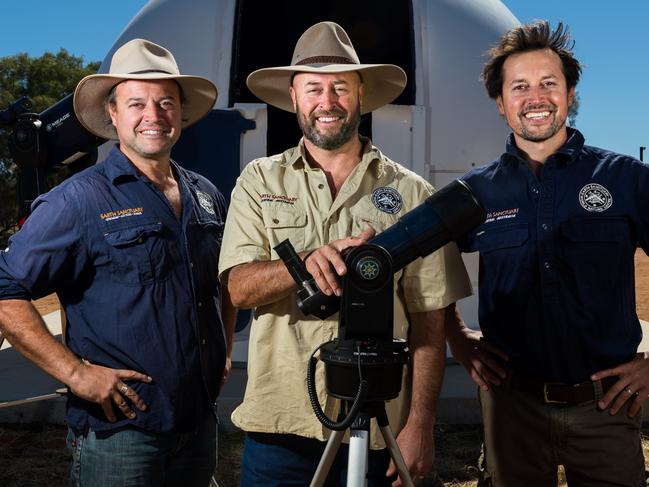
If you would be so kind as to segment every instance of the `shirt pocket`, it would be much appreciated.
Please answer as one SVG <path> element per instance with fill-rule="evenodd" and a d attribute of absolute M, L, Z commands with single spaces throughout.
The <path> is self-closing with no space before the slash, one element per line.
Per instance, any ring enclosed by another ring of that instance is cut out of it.
<path fill-rule="evenodd" d="M 400 212 L 398 215 L 388 214 L 377 209 L 368 200 L 364 200 L 350 209 L 351 221 L 351 227 L 348 232 L 350 236 L 357 236 L 367 229 L 370 228 L 374 229 L 377 235 L 394 225 L 405 212 Z"/>
<path fill-rule="evenodd" d="M 198 261 L 203 268 L 213 270 L 213 272 L 208 273 L 207 279 L 209 284 L 209 288 L 213 289 L 217 288 L 218 280 L 218 261 L 222 243 L 224 228 L 224 222 L 219 219 L 209 218 L 199 220 L 193 224 L 194 231 L 198 233 L 192 240 L 194 246 L 198 247 L 191 253 L 197 256 L 192 258 Z"/>
<path fill-rule="evenodd" d="M 138 285 L 147 284 L 166 278 L 170 267 L 170 257 L 163 234 L 164 227 L 160 221 L 151 222 L 140 222 L 111 229 L 104 234 L 105 240 L 108 245 L 111 263 L 112 275 L 118 282 L 130 285 Z"/>
<path fill-rule="evenodd" d="M 480 232 L 476 236 L 472 250 L 480 252 L 480 271 L 498 287 L 509 294 L 522 281 L 526 282 L 532 267 L 532 258 L 530 254 L 532 250 L 528 244 L 530 238 L 529 223 L 517 223 L 503 226 L 492 227 Z"/>
<path fill-rule="evenodd" d="M 529 239 L 529 225 L 526 223 L 519 223 L 510 225 L 495 227 L 480 232 L 476 235 L 475 242 L 475 248 L 473 249 L 482 253 L 487 253 L 504 249 L 514 249 L 519 248 L 525 244 Z"/>
<path fill-rule="evenodd" d="M 562 240 L 562 255 L 568 276 L 578 285 L 588 286 L 588 292 L 601 292 L 603 296 L 610 292 L 612 286 L 618 285 L 618 280 L 621 276 L 633 275 L 633 256 L 635 248 L 631 235 L 631 230 L 628 220 L 624 217 L 579 217 L 562 222 L 560 226 L 560 232 Z"/>
<path fill-rule="evenodd" d="M 266 205 L 262 207 L 263 219 L 267 234 L 271 250 L 278 244 L 288 238 L 297 252 L 303 251 L 305 242 L 305 234 L 307 222 L 307 216 L 305 212 L 302 208 L 295 206 L 291 207 L 270 205 Z M 279 257 L 272 250 L 272 260 Z"/>

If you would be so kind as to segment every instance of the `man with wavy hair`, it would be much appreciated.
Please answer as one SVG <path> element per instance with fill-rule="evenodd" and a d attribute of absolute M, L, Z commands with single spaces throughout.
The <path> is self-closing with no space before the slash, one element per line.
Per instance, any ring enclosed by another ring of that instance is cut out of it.
<path fill-rule="evenodd" d="M 485 436 L 481 486 L 508 487 L 556 487 L 558 465 L 563 465 L 570 487 L 644 486 L 644 466 L 639 431 L 642 419 L 641 408 L 649 393 L 649 360 L 635 354 L 642 334 L 635 308 L 634 254 L 638 246 L 649 252 L 649 167 L 630 157 L 586 145 L 582 133 L 565 125 L 582 67 L 572 54 L 569 34 L 560 23 L 553 32 L 547 22 L 541 21 L 511 29 L 490 52 L 483 73 L 484 84 L 512 131 L 502 156 L 490 165 L 473 170 L 464 177 L 489 214 L 485 222 L 458 243 L 463 252 L 480 252 L 479 317 L 482 334 L 448 321 L 447 334 L 453 352 L 479 386 Z"/>

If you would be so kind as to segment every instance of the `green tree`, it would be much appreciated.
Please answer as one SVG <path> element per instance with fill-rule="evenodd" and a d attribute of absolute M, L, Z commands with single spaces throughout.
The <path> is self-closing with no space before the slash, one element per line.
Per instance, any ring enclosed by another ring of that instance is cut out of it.
<path fill-rule="evenodd" d="M 39 57 L 30 57 L 26 53 L 0 58 L 0 109 L 4 109 L 20 97 L 28 96 L 33 102 L 32 112 L 39 113 L 74 91 L 79 80 L 85 76 L 97 72 L 101 62 L 84 63 L 82 58 L 71 54 L 66 49 L 60 49 L 58 53 L 46 53 Z M 7 145 L 7 139 L 11 129 L 0 129 L 0 245 L 3 249 L 9 234 L 13 231 L 17 214 L 16 193 L 16 168 L 11 159 Z"/>

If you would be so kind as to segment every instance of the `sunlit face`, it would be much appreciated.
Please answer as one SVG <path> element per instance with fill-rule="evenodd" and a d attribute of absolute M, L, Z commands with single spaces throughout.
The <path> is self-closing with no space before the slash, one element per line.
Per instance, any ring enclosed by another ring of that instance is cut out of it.
<path fill-rule="evenodd" d="M 362 98 L 363 88 L 358 74 L 354 72 L 331 74 L 299 73 L 295 76 L 290 92 L 296 112 L 298 123 L 306 139 L 318 147 L 327 150 L 333 150 L 338 149 L 357 135 L 360 118 L 360 106 Z"/>
<path fill-rule="evenodd" d="M 523 141 L 540 142 L 567 137 L 565 125 L 574 94 L 574 87 L 568 90 L 559 55 L 550 50 L 537 50 L 512 55 L 507 58 L 503 66 L 503 79 L 502 94 L 496 100 L 499 111 L 506 119 L 518 143 Z"/>
<path fill-rule="evenodd" d="M 179 86 L 172 80 L 143 81 L 137 80 L 128 80 L 119 84 L 115 90 L 115 105 L 109 105 L 109 112 L 112 122 L 116 129 L 120 144 L 120 149 L 132 160 L 140 158 L 149 159 L 169 159 L 171 149 L 180 136 L 181 130 L 181 114 L 182 110 Z"/>

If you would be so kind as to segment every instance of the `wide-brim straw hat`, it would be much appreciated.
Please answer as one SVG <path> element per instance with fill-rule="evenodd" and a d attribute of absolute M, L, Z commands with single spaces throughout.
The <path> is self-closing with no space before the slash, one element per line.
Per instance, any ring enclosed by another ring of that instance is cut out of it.
<path fill-rule="evenodd" d="M 111 89 L 120 82 L 127 80 L 175 80 L 181 87 L 184 100 L 182 108 L 182 128 L 186 127 L 198 121 L 210 112 L 217 98 L 217 89 L 211 81 L 200 76 L 181 75 L 174 57 L 167 49 L 152 42 L 142 39 L 132 39 L 114 52 L 108 74 L 96 74 L 85 77 L 78 84 L 74 93 L 73 104 L 78 120 L 87 130 L 100 137 L 108 139 L 117 139 L 117 133 L 108 116 L 105 105 L 106 99 Z"/>
<path fill-rule="evenodd" d="M 254 71 L 247 77 L 247 85 L 251 92 L 266 103 L 289 112 L 295 112 L 292 100 L 289 94 L 289 88 L 293 74 L 302 72 L 309 73 L 329 74 L 355 71 L 359 73 L 365 86 L 361 113 L 368 113 L 393 101 L 405 88 L 407 81 L 406 73 L 399 67 L 391 64 L 361 64 L 352 43 L 344 29 L 334 22 L 326 21 L 314 25 L 305 31 L 297 42 L 290 66 L 265 68 Z"/>

